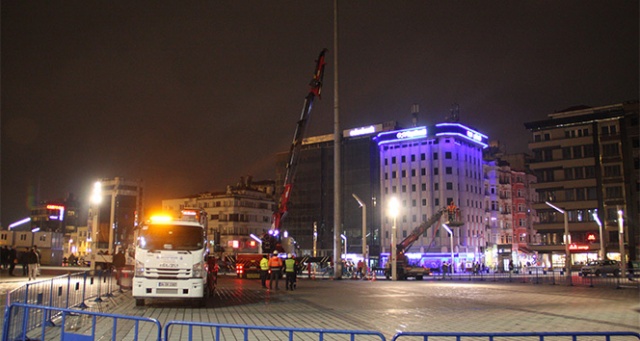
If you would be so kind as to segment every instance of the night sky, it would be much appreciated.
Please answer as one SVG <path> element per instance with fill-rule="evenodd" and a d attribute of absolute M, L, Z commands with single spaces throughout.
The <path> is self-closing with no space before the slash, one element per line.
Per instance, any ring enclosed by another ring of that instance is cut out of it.
<path fill-rule="evenodd" d="M 333 1 L 16 1 L 1 2 L 1 221 L 3 227 L 28 215 L 28 208 L 37 201 L 61 199 L 72 193 L 86 204 L 93 181 L 102 178 L 122 177 L 144 179 L 146 210 L 160 208 L 161 200 L 222 189 L 249 174 L 258 180 L 275 178 L 275 153 L 288 150 L 319 52 L 329 48 L 322 97 L 314 106 L 307 136 L 333 133 L 334 108 Z M 342 1 L 339 6 L 339 96 L 340 124 L 343 129 L 395 120 L 405 127 L 411 126 L 411 105 L 420 104 L 419 125 L 442 122 L 455 102 L 460 106 L 460 121 L 505 144 L 508 153 L 526 152 L 530 135 L 522 123 L 544 119 L 548 114 L 577 105 L 600 106 L 638 99 L 639 1 L 419 1 Z"/>

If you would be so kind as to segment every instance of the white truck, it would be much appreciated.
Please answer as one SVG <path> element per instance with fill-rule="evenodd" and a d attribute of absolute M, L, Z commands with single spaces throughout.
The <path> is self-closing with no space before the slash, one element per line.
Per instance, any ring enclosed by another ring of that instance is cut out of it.
<path fill-rule="evenodd" d="M 204 298 L 207 293 L 207 280 L 206 259 L 207 255 L 206 220 L 206 214 L 203 210 L 193 209 L 184 209 L 180 219 L 173 219 L 167 216 L 153 218 L 141 227 L 138 233 L 135 255 L 135 267 L 132 294 L 136 301 L 136 306 L 141 306 L 145 304 L 145 299 L 169 299 L 192 300 L 198 307 L 205 304 Z"/>

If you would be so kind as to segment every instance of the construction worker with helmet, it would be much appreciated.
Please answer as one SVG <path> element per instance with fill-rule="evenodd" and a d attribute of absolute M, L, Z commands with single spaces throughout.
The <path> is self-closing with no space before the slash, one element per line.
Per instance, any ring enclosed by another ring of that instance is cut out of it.
<path fill-rule="evenodd" d="M 282 260 L 278 256 L 278 252 L 279 251 L 275 250 L 272 255 L 268 262 L 270 273 L 269 290 L 273 289 L 273 284 L 275 280 L 275 286 L 277 291 L 278 289 L 279 278 L 281 277 L 281 271 L 283 264 Z"/>
<path fill-rule="evenodd" d="M 296 285 L 296 262 L 291 253 L 289 253 L 287 258 L 284 263 L 285 263 L 286 285 L 286 290 L 294 290 Z"/>

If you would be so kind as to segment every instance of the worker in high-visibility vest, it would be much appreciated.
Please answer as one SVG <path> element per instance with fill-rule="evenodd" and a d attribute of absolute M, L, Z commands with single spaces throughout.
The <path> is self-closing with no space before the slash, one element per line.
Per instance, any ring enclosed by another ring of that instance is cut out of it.
<path fill-rule="evenodd" d="M 283 264 L 282 260 L 278 256 L 278 251 L 273 251 L 273 254 L 268 263 L 270 272 L 269 289 L 273 289 L 273 284 L 275 280 L 275 286 L 277 291 L 278 289 L 279 280 L 281 275 L 281 271 Z"/>
<path fill-rule="evenodd" d="M 261 260 L 260 263 L 260 272 L 261 284 L 263 288 L 267 288 L 266 283 L 267 278 L 269 273 L 269 260 L 267 255 L 265 254 Z"/>
<path fill-rule="evenodd" d="M 296 268 L 295 259 L 294 259 L 292 254 L 290 253 L 289 252 L 288 257 L 285 261 L 286 287 L 287 290 L 294 290 L 296 285 Z"/>

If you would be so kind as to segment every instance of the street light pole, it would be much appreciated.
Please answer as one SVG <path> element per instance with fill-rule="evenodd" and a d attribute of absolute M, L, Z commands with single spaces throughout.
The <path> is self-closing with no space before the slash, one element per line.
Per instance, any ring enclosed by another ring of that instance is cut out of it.
<path fill-rule="evenodd" d="M 569 232 L 568 223 L 568 215 L 566 211 L 550 203 L 545 201 L 545 204 L 559 212 L 563 214 L 564 218 L 564 232 L 565 254 L 565 265 L 567 280 L 569 285 L 572 285 L 571 270 L 571 258 L 569 246 L 571 242 L 571 237 Z"/>
<path fill-rule="evenodd" d="M 348 251 L 347 238 L 344 234 L 341 234 L 340 236 L 344 241 L 344 258 L 346 261 Z"/>
<path fill-rule="evenodd" d="M 605 258 L 605 252 L 603 236 L 603 226 L 597 214 L 597 212 L 595 212 L 592 214 L 595 221 L 599 227 L 599 236 L 600 246 L 599 255 L 599 259 L 602 260 Z"/>
<path fill-rule="evenodd" d="M 453 273 L 454 262 L 454 258 L 453 239 L 453 232 L 446 224 L 442 224 L 442 227 L 448 232 L 450 236 L 451 258 L 451 264 L 449 268 L 451 273 Z"/>
<path fill-rule="evenodd" d="M 621 276 L 625 276 L 626 272 L 626 264 L 625 260 L 626 256 L 625 254 L 624 239 L 624 223 L 623 212 L 620 208 L 618 211 L 619 240 L 620 258 L 620 260 Z"/>
<path fill-rule="evenodd" d="M 397 199 L 394 197 L 389 200 L 389 214 L 393 220 L 392 232 L 391 237 L 391 270 L 392 280 L 395 281 L 397 280 L 397 264 L 396 228 L 397 217 L 399 208 L 399 204 Z"/>
<path fill-rule="evenodd" d="M 363 270 L 365 274 L 367 273 L 368 261 L 367 247 L 366 232 L 366 206 L 364 202 L 354 193 L 352 195 L 362 208 L 362 254 L 364 266 Z"/>

